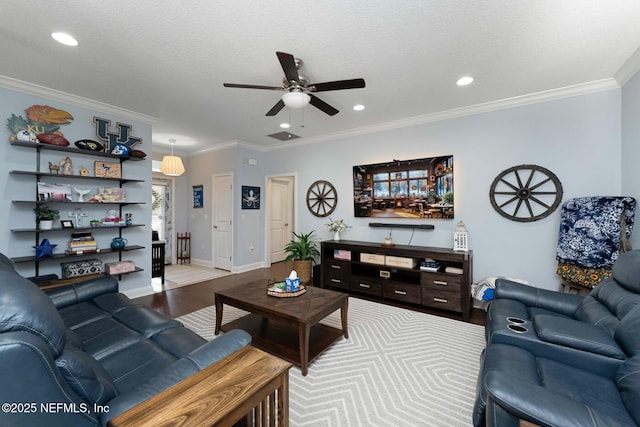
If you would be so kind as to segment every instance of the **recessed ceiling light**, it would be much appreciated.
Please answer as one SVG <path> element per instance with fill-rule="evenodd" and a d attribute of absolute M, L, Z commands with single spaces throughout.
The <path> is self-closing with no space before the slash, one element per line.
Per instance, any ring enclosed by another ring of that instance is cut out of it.
<path fill-rule="evenodd" d="M 282 123 L 281 122 L 280 127 L 285 129 L 290 128 L 290 125 L 287 123 Z"/>
<path fill-rule="evenodd" d="M 470 84 L 474 81 L 473 77 L 467 76 L 461 78 L 455 83 L 459 86 L 465 86 Z"/>
<path fill-rule="evenodd" d="M 353 106 L 353 110 L 357 111 L 361 111 L 365 109 L 365 106 L 361 104 L 358 104 Z"/>
<path fill-rule="evenodd" d="M 78 42 L 75 38 L 70 35 L 66 33 L 60 32 L 53 32 L 55 33 L 51 33 L 51 37 L 55 40 L 62 44 L 69 46 L 78 46 Z"/>

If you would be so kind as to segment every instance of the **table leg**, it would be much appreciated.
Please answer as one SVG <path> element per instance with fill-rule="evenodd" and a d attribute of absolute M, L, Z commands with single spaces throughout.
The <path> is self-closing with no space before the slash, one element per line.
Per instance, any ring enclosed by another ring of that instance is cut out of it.
<path fill-rule="evenodd" d="M 223 308 L 223 304 L 218 295 L 216 293 L 215 298 L 216 316 L 216 320 L 214 334 L 217 335 L 219 334 L 222 320 Z"/>
<path fill-rule="evenodd" d="M 309 351 L 309 345 L 310 327 L 308 323 L 299 323 L 299 346 L 301 366 L 301 371 L 303 376 L 306 376 L 308 371 Z"/>
<path fill-rule="evenodd" d="M 341 320 L 343 333 L 345 338 L 349 339 L 348 330 L 348 323 L 347 319 L 348 307 L 348 298 L 346 298 L 341 308 Z"/>

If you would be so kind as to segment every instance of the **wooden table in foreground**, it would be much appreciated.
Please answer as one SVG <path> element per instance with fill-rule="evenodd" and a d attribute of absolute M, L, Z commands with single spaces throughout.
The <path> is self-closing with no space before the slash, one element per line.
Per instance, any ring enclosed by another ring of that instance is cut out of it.
<path fill-rule="evenodd" d="M 288 374 L 291 364 L 251 346 L 246 347 L 232 354 L 131 409 L 117 416 L 108 422 L 108 427 L 126 427 L 199 426 L 231 426 L 241 419 L 245 418 L 248 426 L 267 426 L 288 427 Z"/>
<path fill-rule="evenodd" d="M 267 284 L 263 281 L 215 292 L 216 317 L 215 334 L 234 329 L 243 329 L 252 335 L 252 345 L 278 356 L 301 367 L 302 375 L 307 375 L 309 363 L 337 339 L 342 336 L 348 338 L 347 316 L 348 308 L 348 294 L 308 286 L 305 294 L 296 297 L 280 298 L 266 295 Z M 222 326 L 223 305 L 224 304 L 248 311 L 250 314 Z M 318 323 L 321 320 L 338 309 L 341 309 L 341 322 L 342 330 Z"/>

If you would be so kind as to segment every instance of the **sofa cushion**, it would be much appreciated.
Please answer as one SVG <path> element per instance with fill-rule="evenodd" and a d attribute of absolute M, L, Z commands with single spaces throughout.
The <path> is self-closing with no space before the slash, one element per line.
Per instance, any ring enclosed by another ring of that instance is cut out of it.
<path fill-rule="evenodd" d="M 166 317 L 157 312 L 146 307 L 138 306 L 129 306 L 114 313 L 113 318 L 130 328 L 141 334 L 146 340 L 155 334 L 170 328 L 182 327 L 181 323 L 175 320 Z"/>
<path fill-rule="evenodd" d="M 117 352 L 113 352 L 100 361 L 105 370 L 109 373 L 119 393 L 125 393 L 156 376 L 163 370 L 174 362 L 176 358 L 156 345 L 149 341 L 145 340 L 123 349 Z"/>
<path fill-rule="evenodd" d="M 183 357 L 202 345 L 207 342 L 207 341 L 188 328 L 182 327 L 177 328 L 170 328 L 154 335 L 151 339 L 154 343 L 177 358 Z"/>
<path fill-rule="evenodd" d="M 101 319 L 109 318 L 110 315 L 97 307 L 91 302 L 82 302 L 77 304 L 72 305 L 61 308 L 58 310 L 68 328 L 74 330 Z"/>
<path fill-rule="evenodd" d="M 636 423 L 640 425 L 640 355 L 633 357 L 623 364 L 616 373 L 615 380 L 627 409 L 634 419 Z"/>
<path fill-rule="evenodd" d="M 117 393 L 114 385 L 109 375 L 99 363 L 87 353 L 68 349 L 65 349 L 62 354 L 56 361 L 56 366 L 58 366 L 62 375 L 76 393 L 88 403 L 104 405 L 112 399 L 116 397 Z"/>
<path fill-rule="evenodd" d="M 110 355 L 144 340 L 143 336 L 111 318 L 105 318 L 84 325 L 75 330 L 83 343 L 84 350 L 98 360 L 100 360 Z"/>
<path fill-rule="evenodd" d="M 611 335 L 602 329 L 588 323 L 566 318 L 560 318 L 556 316 L 538 315 L 534 317 L 533 323 L 539 338 L 544 341 L 568 347 L 616 358 L 624 361 L 627 357 Z"/>
<path fill-rule="evenodd" d="M 56 357 L 60 354 L 65 344 L 66 328 L 63 320 L 58 311 L 49 298 L 32 282 L 20 276 L 10 269 L 1 269 L 0 274 L 0 283 L 2 287 L 0 294 L 0 332 L 15 331 L 26 331 L 37 335 L 49 346 Z"/>

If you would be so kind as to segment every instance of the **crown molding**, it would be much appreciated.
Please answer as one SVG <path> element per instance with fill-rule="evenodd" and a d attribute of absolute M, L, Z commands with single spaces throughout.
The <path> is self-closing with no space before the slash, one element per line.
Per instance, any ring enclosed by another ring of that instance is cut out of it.
<path fill-rule="evenodd" d="M 629 58 L 618 71 L 614 76 L 615 79 L 621 87 L 625 85 L 628 81 L 640 71 L 640 47 Z"/>
<path fill-rule="evenodd" d="M 350 130 L 328 134 L 316 137 L 304 138 L 298 141 L 285 142 L 267 147 L 266 151 L 282 149 L 297 145 L 310 144 L 380 132 L 425 124 L 484 113 L 533 104 L 545 102 L 619 88 L 621 87 L 614 78 L 608 78 L 591 82 L 523 95 L 490 102 L 423 115 L 408 118 Z"/>
<path fill-rule="evenodd" d="M 152 125 L 158 122 L 159 118 L 97 101 L 60 91 L 31 83 L 0 75 L 0 86 L 17 91 L 36 96 L 39 96 L 93 110 L 133 120 L 147 124 Z"/>

